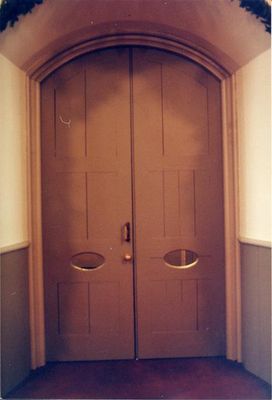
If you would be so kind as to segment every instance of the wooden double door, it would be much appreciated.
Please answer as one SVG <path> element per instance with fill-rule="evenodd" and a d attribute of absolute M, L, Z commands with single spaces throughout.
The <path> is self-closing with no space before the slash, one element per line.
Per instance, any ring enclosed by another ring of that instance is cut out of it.
<path fill-rule="evenodd" d="M 220 86 L 219 82 L 205 70 L 183 58 L 156 49 L 120 47 L 88 54 L 65 65 L 56 71 L 42 83 L 42 170 L 43 240 L 47 352 L 47 360 L 82 360 L 207 356 L 225 354 L 224 240 Z"/>

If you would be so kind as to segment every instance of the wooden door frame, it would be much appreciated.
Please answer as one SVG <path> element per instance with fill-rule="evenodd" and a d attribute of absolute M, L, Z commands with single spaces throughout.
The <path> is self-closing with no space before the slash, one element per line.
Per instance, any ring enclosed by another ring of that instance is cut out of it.
<path fill-rule="evenodd" d="M 241 296 L 240 261 L 238 235 L 238 186 L 237 127 L 235 92 L 235 76 L 230 74 L 218 63 L 209 57 L 200 49 L 190 47 L 177 38 L 140 33 L 136 34 L 110 35 L 91 39 L 86 42 L 76 45 L 61 53 L 46 62 L 38 61 L 27 70 L 29 133 L 28 140 L 28 160 L 29 226 L 30 241 L 29 254 L 29 288 L 30 310 L 31 352 L 31 364 L 33 369 L 44 365 L 46 361 L 45 344 L 45 326 L 43 274 L 42 239 L 41 176 L 41 140 L 40 95 L 40 84 L 42 80 L 57 68 L 78 56 L 100 49 L 118 46 L 128 46 L 137 45 L 150 47 L 168 51 L 188 58 L 208 70 L 221 81 L 222 116 L 223 154 L 224 186 L 225 255 L 226 297 L 226 329 L 227 359 L 241 361 Z"/>

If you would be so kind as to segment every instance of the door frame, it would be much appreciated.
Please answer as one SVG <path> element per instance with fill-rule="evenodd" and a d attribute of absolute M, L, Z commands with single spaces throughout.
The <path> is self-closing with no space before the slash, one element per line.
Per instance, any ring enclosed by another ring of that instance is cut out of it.
<path fill-rule="evenodd" d="M 46 364 L 45 339 L 45 325 L 44 302 L 43 273 L 42 240 L 41 175 L 41 126 L 40 103 L 40 83 L 51 73 L 62 65 L 81 55 L 94 51 L 119 46 L 131 46 L 135 45 L 149 47 L 174 53 L 188 58 L 206 69 L 219 79 L 221 83 L 221 95 L 223 150 L 225 246 L 226 309 L 226 355 L 228 359 L 241 361 L 241 294 L 240 261 L 238 234 L 238 180 L 237 133 L 236 101 L 235 97 L 236 89 L 235 74 L 231 75 L 226 69 L 198 48 L 193 48 L 175 38 L 141 33 L 141 34 L 118 34 L 94 38 L 70 48 L 45 62 L 41 60 L 31 65 L 27 71 L 28 118 L 28 212 L 30 244 L 29 251 L 29 293 L 30 313 L 31 361 L 32 370 Z"/>

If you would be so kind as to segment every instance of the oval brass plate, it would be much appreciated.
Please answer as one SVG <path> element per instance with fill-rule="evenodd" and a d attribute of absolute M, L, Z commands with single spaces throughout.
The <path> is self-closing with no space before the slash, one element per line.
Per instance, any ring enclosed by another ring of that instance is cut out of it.
<path fill-rule="evenodd" d="M 104 265 L 105 261 L 105 258 L 101 255 L 97 253 L 93 252 L 85 252 L 83 253 L 79 253 L 72 256 L 71 261 L 71 266 L 77 269 L 81 270 L 88 271 L 100 268 Z"/>
<path fill-rule="evenodd" d="M 168 252 L 164 257 L 164 261 L 166 265 L 172 268 L 177 268 L 181 269 L 190 268 L 194 266 L 198 263 L 199 259 L 197 254 L 194 252 L 190 250 L 182 249 L 178 249 Z"/>

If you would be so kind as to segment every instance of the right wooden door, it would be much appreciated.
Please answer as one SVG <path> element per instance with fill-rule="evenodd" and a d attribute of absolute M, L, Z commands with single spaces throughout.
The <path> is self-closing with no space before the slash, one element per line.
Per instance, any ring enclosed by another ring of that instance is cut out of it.
<path fill-rule="evenodd" d="M 135 182 L 134 186 L 136 249 L 136 287 L 138 354 L 139 358 L 146 358 L 220 355 L 225 353 L 224 230 L 223 207 L 223 196 L 220 83 L 205 70 L 184 59 L 161 51 L 140 48 L 133 51 L 133 106 L 134 166 Z M 191 268 L 175 268 L 166 264 L 164 258 L 167 253 L 177 249 L 190 250 L 198 256 L 198 263 Z"/>

